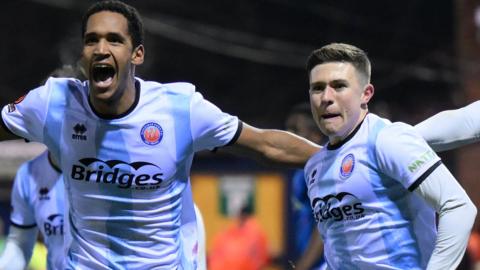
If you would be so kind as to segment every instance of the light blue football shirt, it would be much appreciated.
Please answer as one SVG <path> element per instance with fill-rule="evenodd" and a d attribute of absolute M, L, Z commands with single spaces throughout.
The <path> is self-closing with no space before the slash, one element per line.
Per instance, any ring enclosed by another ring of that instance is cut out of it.
<path fill-rule="evenodd" d="M 325 247 L 325 258 L 330 269 L 359 269 L 363 270 L 382 269 L 425 269 L 434 248 L 436 238 L 435 215 L 434 209 L 413 191 L 441 162 L 439 158 L 430 148 L 420 135 L 415 132 L 411 126 L 401 123 L 392 123 L 373 114 L 369 113 L 359 127 L 342 143 L 334 146 L 328 145 L 309 160 L 305 169 L 305 177 L 310 200 Z"/>
<path fill-rule="evenodd" d="M 48 159 L 48 152 L 45 151 L 37 157 L 27 162 L 22 164 L 17 172 L 12 190 L 11 199 L 12 212 L 10 217 L 12 225 L 22 228 L 31 228 L 36 226 L 42 234 L 45 245 L 48 249 L 47 260 L 47 269 L 63 269 L 64 249 L 63 250 L 64 238 L 64 187 L 60 172 L 53 168 Z"/>
<path fill-rule="evenodd" d="M 72 238 L 68 250 L 67 269 L 194 269 L 184 253 L 180 236 L 180 225 L 189 219 L 195 219 L 192 199 L 183 195 L 188 186 L 191 163 L 195 152 L 223 146 L 235 141 L 241 129 L 241 122 L 235 117 L 222 112 L 196 92 L 194 86 L 188 83 L 163 84 L 136 79 L 137 93 L 134 106 L 125 114 L 113 119 L 101 118 L 91 107 L 88 100 L 88 83 L 72 79 L 50 78 L 45 85 L 31 91 L 22 101 L 3 107 L 2 118 L 6 127 L 14 133 L 29 140 L 45 143 L 59 163 L 65 178 L 65 188 L 70 206 L 68 217 Z"/>

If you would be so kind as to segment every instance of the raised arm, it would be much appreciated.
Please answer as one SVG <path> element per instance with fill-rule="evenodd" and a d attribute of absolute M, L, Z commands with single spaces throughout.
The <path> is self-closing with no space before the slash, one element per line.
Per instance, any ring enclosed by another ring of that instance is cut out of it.
<path fill-rule="evenodd" d="M 448 150 L 472 143 L 480 141 L 480 101 L 477 101 L 466 106 L 456 110 L 449 110 L 441 112 L 431 117 L 416 125 L 415 128 L 435 151 L 443 151 Z"/>
<path fill-rule="evenodd" d="M 316 152 L 322 148 L 318 145 L 292 133 L 286 131 L 270 129 L 259 129 L 243 123 L 243 127 L 239 137 L 233 147 L 233 153 L 245 153 L 250 155 L 254 155 L 258 158 L 272 163 L 286 165 L 292 167 L 303 167 L 308 159 Z"/>
<path fill-rule="evenodd" d="M 427 269 L 455 269 L 460 262 L 464 254 L 475 218 L 477 212 L 476 208 L 463 189 L 446 167 L 442 164 L 431 173 L 414 191 L 426 200 L 435 209 L 438 214 L 438 232 L 434 250 L 428 264 Z"/>

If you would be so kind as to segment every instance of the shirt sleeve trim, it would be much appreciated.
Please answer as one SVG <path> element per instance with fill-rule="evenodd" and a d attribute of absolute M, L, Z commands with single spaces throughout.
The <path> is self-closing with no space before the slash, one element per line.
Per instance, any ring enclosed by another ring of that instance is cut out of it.
<path fill-rule="evenodd" d="M 235 134 L 232 138 L 225 146 L 228 146 L 233 144 L 237 141 L 240 136 L 241 132 L 243 128 L 243 122 L 240 120 L 238 120 L 238 125 L 237 130 Z"/>
<path fill-rule="evenodd" d="M 52 159 L 50 155 L 50 153 L 47 154 L 48 160 L 48 161 L 51 167 L 56 171 L 61 174 L 62 173 L 61 169 L 57 166 L 55 164 Z"/>
<path fill-rule="evenodd" d="M 442 163 L 441 159 L 434 164 L 419 177 L 408 189 L 411 193 L 412 192 L 429 176 L 436 168 L 438 168 Z"/>
<path fill-rule="evenodd" d="M 23 225 L 17 224 L 12 221 L 10 221 L 11 225 L 21 229 L 28 229 L 33 228 L 37 226 L 37 224 L 25 225 Z"/>

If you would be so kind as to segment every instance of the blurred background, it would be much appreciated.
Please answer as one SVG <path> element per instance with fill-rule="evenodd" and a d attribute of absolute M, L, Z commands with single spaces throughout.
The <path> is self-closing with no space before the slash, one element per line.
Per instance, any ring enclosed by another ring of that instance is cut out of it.
<path fill-rule="evenodd" d="M 480 98 L 480 53 L 480 1 L 469 0 L 447 1 L 377 1 L 262 0 L 220 1 L 169 0 L 155 1 L 125 1 L 135 6 L 143 16 L 146 33 L 146 61 L 136 74 L 145 79 L 163 82 L 186 81 L 193 83 L 204 96 L 225 111 L 238 116 L 245 122 L 259 127 L 284 129 L 287 114 L 295 104 L 308 101 L 308 84 L 304 64 L 307 57 L 312 50 L 331 42 L 344 42 L 354 44 L 367 52 L 372 62 L 372 79 L 376 92 L 370 106 L 371 111 L 392 120 L 414 124 L 441 110 L 460 107 Z M 239 159 L 221 154 L 201 153 L 196 158 L 192 174 L 192 184 L 195 200 L 204 214 L 207 236 L 207 252 L 211 249 L 214 235 L 233 221 L 247 201 L 254 215 L 266 231 L 271 258 L 269 268 L 290 269 L 289 256 L 290 240 L 288 200 L 291 190 L 288 183 L 292 173 L 288 170 L 263 166 L 249 160 Z M 64 65 L 75 65 L 81 46 L 80 26 L 82 14 L 93 1 L 55 0 L 4 0 L 0 12 L 0 104 L 7 104 L 36 86 L 55 69 Z M 480 149 L 475 145 L 441 154 L 444 161 L 457 177 L 476 204 L 480 207 L 480 175 L 477 168 L 480 157 Z M 30 157 L 36 151 L 22 144 L 13 150 L 1 151 L 0 196 L 0 213 L 8 227 L 9 195 L 16 164 Z"/>

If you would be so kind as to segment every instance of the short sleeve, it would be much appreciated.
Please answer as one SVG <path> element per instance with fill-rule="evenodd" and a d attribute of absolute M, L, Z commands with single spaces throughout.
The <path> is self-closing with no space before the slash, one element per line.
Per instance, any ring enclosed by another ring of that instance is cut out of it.
<path fill-rule="evenodd" d="M 25 228 L 30 228 L 36 226 L 34 211 L 30 196 L 31 190 L 29 178 L 30 178 L 29 172 L 29 168 L 28 163 L 22 165 L 18 171 L 16 176 L 14 180 L 11 197 L 11 202 L 12 210 L 10 218 L 12 223 L 13 224 L 18 227 Z"/>
<path fill-rule="evenodd" d="M 4 126 L 11 132 L 16 135 L 31 141 L 35 141 L 42 142 L 43 136 L 43 131 L 50 91 L 49 84 L 50 79 L 46 84 L 30 91 L 26 95 L 21 97 L 14 102 L 3 107 L 1 114 Z"/>
<path fill-rule="evenodd" d="M 238 118 L 223 112 L 216 106 L 210 102 L 204 99 L 200 93 L 195 92 L 192 97 L 190 105 L 190 118 L 194 150 L 197 151 L 208 149 L 210 150 L 219 147 L 232 143 L 238 138 L 239 133 L 241 130 L 241 123 Z"/>
<path fill-rule="evenodd" d="M 409 125 L 402 123 L 395 123 L 382 129 L 378 135 L 375 149 L 378 163 L 381 171 L 388 176 L 398 181 L 407 189 L 412 190 L 412 187 L 418 186 L 422 180 L 426 178 L 435 168 L 441 164 L 440 158 L 437 155 L 428 145 L 422 137 Z"/>

